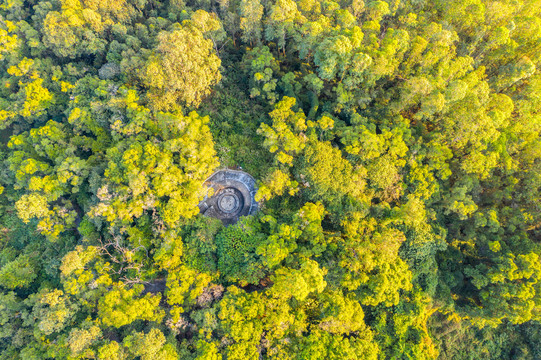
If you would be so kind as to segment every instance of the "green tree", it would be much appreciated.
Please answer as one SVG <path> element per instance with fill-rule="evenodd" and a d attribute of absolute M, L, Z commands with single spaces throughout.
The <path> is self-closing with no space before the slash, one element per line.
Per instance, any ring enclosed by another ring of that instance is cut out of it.
<path fill-rule="evenodd" d="M 264 235 L 260 232 L 259 225 L 256 219 L 246 217 L 237 224 L 225 228 L 217 234 L 215 239 L 217 247 L 218 269 L 227 281 L 243 284 L 251 283 L 256 285 L 264 274 L 264 268 L 260 262 L 256 253 L 256 248 L 264 240 Z"/>
<path fill-rule="evenodd" d="M 252 45 L 255 43 L 259 44 L 261 39 L 262 27 L 262 19 L 264 7 L 259 0 L 241 0 L 239 7 L 240 17 L 240 27 L 243 32 L 242 36 L 242 40 L 251 44 Z"/>
<path fill-rule="evenodd" d="M 108 292 L 99 300 L 99 317 L 103 325 L 108 326 L 120 327 L 131 323 L 137 320 L 155 321 L 160 322 L 164 315 L 163 310 L 159 309 L 160 295 L 147 294 L 139 298 L 143 290 L 143 286 L 138 286 L 128 289 L 123 285 L 119 285 Z"/>
<path fill-rule="evenodd" d="M 158 110 L 168 110 L 174 108 L 174 104 L 179 101 L 188 106 L 198 106 L 202 99 L 211 92 L 211 87 L 220 81 L 221 75 L 219 70 L 221 62 L 214 52 L 212 41 L 204 38 L 203 33 L 196 27 L 188 23 L 174 30 L 160 33 L 157 38 L 158 45 L 146 62 L 143 68 L 139 70 L 135 69 L 142 84 L 149 89 L 148 95 L 151 106 Z"/>
<path fill-rule="evenodd" d="M 20 255 L 14 260 L 4 265 L 0 271 L 0 285 L 8 289 L 14 289 L 28 286 L 36 279 L 37 275 L 36 267 L 31 258 L 26 255 Z"/>
<path fill-rule="evenodd" d="M 294 107 L 296 102 L 295 98 L 285 96 L 280 102 L 275 105 L 275 109 L 269 114 L 272 120 L 272 126 L 262 123 L 258 132 L 266 138 L 263 145 L 268 148 L 271 153 L 277 153 L 275 157 L 277 162 L 291 166 L 294 156 L 303 150 L 306 145 L 307 137 L 304 132 L 308 129 L 305 115 L 302 110 L 295 111 L 291 108 Z"/>
<path fill-rule="evenodd" d="M 173 360 L 178 358 L 175 348 L 172 344 L 168 343 L 164 335 L 160 330 L 155 328 L 146 334 L 138 332 L 128 336 L 124 339 L 123 344 L 131 355 L 135 357 L 139 357 L 143 360 L 156 360 L 160 359 L 169 360 Z"/>

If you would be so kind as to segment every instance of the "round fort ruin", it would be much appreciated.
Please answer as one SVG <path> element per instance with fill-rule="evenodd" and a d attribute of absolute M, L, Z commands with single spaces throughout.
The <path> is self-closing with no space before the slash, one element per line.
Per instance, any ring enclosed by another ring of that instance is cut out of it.
<path fill-rule="evenodd" d="M 253 214 L 258 210 L 258 205 L 254 198 L 255 194 L 257 190 L 255 180 L 252 176 L 245 172 L 241 171 L 228 169 L 219 171 L 210 176 L 205 183 L 209 190 L 208 194 L 199 204 L 200 211 L 203 215 L 219 219 L 226 225 L 230 225 L 236 223 L 241 216 L 245 216 Z"/>

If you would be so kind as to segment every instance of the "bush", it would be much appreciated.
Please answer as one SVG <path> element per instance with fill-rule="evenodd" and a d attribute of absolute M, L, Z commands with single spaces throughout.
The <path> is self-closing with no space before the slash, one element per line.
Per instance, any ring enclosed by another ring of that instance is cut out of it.
<path fill-rule="evenodd" d="M 265 239 L 265 235 L 259 232 L 259 221 L 252 217 L 245 217 L 236 224 L 225 228 L 216 236 L 216 240 L 218 260 L 218 269 L 223 277 L 228 282 L 238 282 L 243 286 L 249 284 L 257 284 L 264 275 L 264 268 L 255 252 L 256 247 Z"/>

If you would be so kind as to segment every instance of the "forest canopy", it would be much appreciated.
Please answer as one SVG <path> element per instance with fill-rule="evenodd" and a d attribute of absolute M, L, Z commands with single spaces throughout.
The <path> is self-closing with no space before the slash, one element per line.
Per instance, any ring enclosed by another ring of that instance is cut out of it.
<path fill-rule="evenodd" d="M 541 359 L 541 1 L 535 0 L 39 0 L 0 0 L 0 359 L 214 360 Z M 259 211 L 228 226 L 199 212 L 198 205 L 207 192 L 204 181 L 218 169 L 242 169 L 257 179 Z"/>

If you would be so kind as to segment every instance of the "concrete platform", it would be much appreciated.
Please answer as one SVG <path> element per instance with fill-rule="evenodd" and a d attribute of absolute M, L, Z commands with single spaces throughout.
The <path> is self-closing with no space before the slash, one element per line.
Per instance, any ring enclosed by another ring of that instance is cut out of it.
<path fill-rule="evenodd" d="M 203 201 L 198 205 L 201 213 L 204 215 L 220 219 L 226 225 L 230 225 L 236 223 L 240 217 L 254 214 L 258 209 L 258 203 L 253 199 L 257 190 L 255 180 L 252 176 L 245 172 L 236 170 L 222 170 L 215 173 L 206 180 L 205 183 L 209 190 Z"/>

